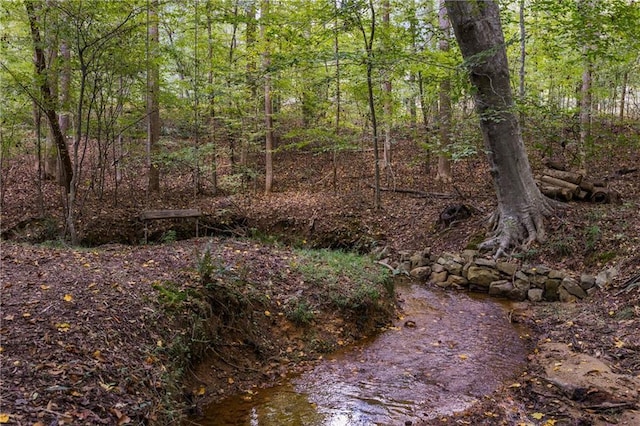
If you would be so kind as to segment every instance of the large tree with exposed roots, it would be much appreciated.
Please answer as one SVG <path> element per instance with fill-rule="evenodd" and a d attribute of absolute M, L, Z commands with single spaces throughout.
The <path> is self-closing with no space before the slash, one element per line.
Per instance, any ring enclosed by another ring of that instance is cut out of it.
<path fill-rule="evenodd" d="M 543 241 L 545 237 L 544 218 L 552 213 L 554 206 L 553 201 L 545 197 L 536 186 L 528 159 L 515 109 L 510 83 L 508 64 L 498 5 L 492 0 L 447 0 L 446 7 L 472 83 L 475 89 L 475 101 L 498 201 L 498 207 L 491 219 L 493 233 L 479 248 L 494 251 L 496 258 L 505 255 L 510 248 L 527 245 L 535 241 Z"/>

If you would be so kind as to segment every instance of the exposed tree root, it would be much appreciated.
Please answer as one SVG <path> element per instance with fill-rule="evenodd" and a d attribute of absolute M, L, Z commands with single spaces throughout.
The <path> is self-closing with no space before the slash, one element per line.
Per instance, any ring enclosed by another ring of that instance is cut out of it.
<path fill-rule="evenodd" d="M 522 208 L 515 212 L 505 212 L 505 207 L 499 207 L 492 215 L 489 219 L 489 224 L 492 230 L 490 237 L 478 246 L 481 251 L 488 251 L 494 253 L 494 258 L 507 256 L 510 249 L 527 249 L 532 243 L 537 242 L 543 243 L 546 239 L 545 222 L 545 218 L 550 216 L 556 208 L 560 208 L 564 205 L 544 197 L 542 197 L 536 205 Z"/>

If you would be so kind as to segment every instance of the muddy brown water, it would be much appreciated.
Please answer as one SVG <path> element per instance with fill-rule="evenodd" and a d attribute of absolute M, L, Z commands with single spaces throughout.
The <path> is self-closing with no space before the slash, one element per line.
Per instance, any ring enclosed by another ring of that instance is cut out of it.
<path fill-rule="evenodd" d="M 372 339 L 330 356 L 310 371 L 289 379 L 279 386 L 259 390 L 253 396 L 239 395 L 211 405 L 205 409 L 205 418 L 197 422 L 205 426 L 234 425 L 262 425 L 266 426 L 297 425 L 328 425 L 332 426 L 371 425 L 402 425 L 426 420 L 464 410 L 484 395 L 491 393 L 502 383 L 515 377 L 525 365 L 526 349 L 522 336 L 527 330 L 515 328 L 507 319 L 508 305 L 489 298 L 449 292 L 430 290 L 418 284 L 404 284 L 396 286 L 404 309 L 402 315 L 390 329 Z"/>

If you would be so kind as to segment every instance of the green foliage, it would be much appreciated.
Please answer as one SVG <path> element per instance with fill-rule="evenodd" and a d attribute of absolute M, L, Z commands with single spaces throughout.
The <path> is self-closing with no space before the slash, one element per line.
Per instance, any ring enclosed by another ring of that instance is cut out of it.
<path fill-rule="evenodd" d="M 315 128 L 292 129 L 284 135 L 284 139 L 290 142 L 281 145 L 278 149 L 279 151 L 308 149 L 315 153 L 321 153 L 335 151 L 337 152 L 355 150 L 359 149 L 358 142 L 355 138 L 350 135 L 343 134 L 338 136 L 334 131 L 323 128 Z"/>
<path fill-rule="evenodd" d="M 609 262 L 617 257 L 617 253 L 614 251 L 603 251 L 605 252 L 598 253 L 594 256 L 596 262 L 601 264 L 605 264 Z"/>
<path fill-rule="evenodd" d="M 474 250 L 478 250 L 479 245 L 484 241 L 486 237 L 484 233 L 478 233 L 476 234 L 471 236 L 465 248 L 465 249 Z"/>
<path fill-rule="evenodd" d="M 585 250 L 588 252 L 595 251 L 597 244 L 602 239 L 602 233 L 601 228 L 597 225 L 591 225 L 585 229 L 584 234 L 584 238 Z"/>
<path fill-rule="evenodd" d="M 548 240 L 547 244 L 551 253 L 556 256 L 560 258 L 564 258 L 572 254 L 574 250 L 575 245 L 575 241 L 573 237 L 566 237 L 559 235 L 552 237 Z"/>
<path fill-rule="evenodd" d="M 158 291 L 160 302 L 170 310 L 175 310 L 179 309 L 181 305 L 188 297 L 188 293 L 177 284 L 170 281 L 166 281 L 161 283 L 154 283 L 153 288 Z"/>
<path fill-rule="evenodd" d="M 247 188 L 249 182 L 255 180 L 259 175 L 258 171 L 251 167 L 246 167 L 240 166 L 236 168 L 236 173 L 226 174 L 219 178 L 218 183 L 219 188 L 229 194 L 236 194 L 244 192 Z"/>
<path fill-rule="evenodd" d="M 222 277 L 229 271 L 229 268 L 223 264 L 222 260 L 218 257 L 214 257 L 211 252 L 211 248 L 207 247 L 203 253 L 197 255 L 197 269 L 201 282 L 205 284 Z"/>
<path fill-rule="evenodd" d="M 318 287 L 326 289 L 333 304 L 339 308 L 357 311 L 362 309 L 366 309 L 368 305 L 379 302 L 383 291 L 393 295 L 393 288 L 390 271 L 374 263 L 369 257 L 350 252 L 326 250 L 304 250 L 300 249 L 295 251 L 296 255 L 291 264 L 292 269 L 301 273 L 305 281 L 314 283 Z"/>
<path fill-rule="evenodd" d="M 534 248 L 530 248 L 522 252 L 514 254 L 513 256 L 514 258 L 522 260 L 523 262 L 527 262 L 531 261 L 536 258 L 540 253 L 539 249 Z"/>
<path fill-rule="evenodd" d="M 297 299 L 290 302 L 290 309 L 287 310 L 286 313 L 287 318 L 294 323 L 300 326 L 305 326 L 311 323 L 315 317 L 315 315 L 310 304 L 303 300 L 299 300 Z"/>
<path fill-rule="evenodd" d="M 625 306 L 618 310 L 615 314 L 615 318 L 620 321 L 625 320 L 633 319 L 636 315 L 637 307 L 633 306 Z"/>
<path fill-rule="evenodd" d="M 121 134 L 131 142 L 122 152 L 130 165 L 144 163 L 146 68 L 158 64 L 161 76 L 162 149 L 157 160 L 165 171 L 192 169 L 197 165 L 202 172 L 220 173 L 218 181 L 223 190 L 233 194 L 246 190 L 246 183 L 260 174 L 263 139 L 262 86 L 267 72 L 271 78 L 278 151 L 307 150 L 319 153 L 354 149 L 371 130 L 365 64 L 371 63 L 375 106 L 380 123 L 401 129 L 408 122 L 410 108 L 424 107 L 428 127 L 434 120 L 440 84 L 444 78 L 450 79 L 454 116 L 450 146 L 440 149 L 435 133 L 427 137 L 423 149 L 448 156 L 460 162 L 483 152 L 476 117 L 469 113 L 471 89 L 454 41 L 449 52 L 438 51 L 437 8 L 433 2 L 392 2 L 389 24 L 381 23 L 383 4 L 374 0 L 376 32 L 370 53 L 364 48 L 361 29 L 371 30 L 371 3 L 363 1 L 292 0 L 272 3 L 267 17 L 260 13 L 260 3 L 222 0 L 160 3 L 161 36 L 159 52 L 146 52 L 146 3 L 139 0 L 111 1 L 90 0 L 57 6 L 38 1 L 41 30 L 47 43 L 68 40 L 71 62 L 53 56 L 48 71 L 53 78 L 69 65 L 72 73 L 71 102 L 54 106 L 57 111 L 75 114 L 73 121 L 82 125 L 80 139 L 90 156 L 97 145 L 105 158 L 86 158 L 84 163 L 106 168 L 115 163 L 113 144 Z M 637 127 L 632 120 L 617 123 L 616 112 L 624 76 L 629 94 L 638 90 L 639 8 L 632 2 L 622 0 L 577 2 L 573 1 L 533 0 L 524 8 L 527 34 L 526 99 L 518 100 L 525 118 L 525 138 L 546 155 L 564 153 L 576 139 L 577 86 L 581 80 L 586 54 L 592 60 L 594 73 L 593 96 L 599 114 L 593 116 L 593 142 L 588 148 L 592 156 L 620 147 L 638 148 Z M 27 150 L 34 155 L 33 126 L 31 96 L 38 97 L 33 76 L 32 43 L 23 2 L 4 2 L 0 22 L 3 42 L 0 46 L 0 90 L 4 98 L 0 108 L 0 138 L 3 160 Z M 501 10 L 510 63 L 515 70 L 519 54 L 517 9 L 505 4 Z M 237 160 L 240 151 L 249 154 L 245 170 L 215 170 L 216 160 L 225 165 L 233 149 Z M 269 45 L 272 65 L 264 69 L 261 55 Z M 637 106 L 627 101 L 628 118 L 637 113 Z M 387 94 L 380 83 L 389 80 L 393 91 Z M 495 112 L 482 119 L 501 120 L 501 114 Z M 340 129 L 336 129 L 339 93 Z M 391 113 L 381 106 L 389 101 Z M 489 51 L 473 59 L 484 60 Z M 259 34 L 261 25 L 268 40 Z M 252 16 L 250 5 L 258 7 Z"/>
<path fill-rule="evenodd" d="M 164 232 L 161 239 L 163 243 L 168 243 L 175 242 L 177 239 L 177 234 L 175 230 L 166 230 L 168 231 Z"/>

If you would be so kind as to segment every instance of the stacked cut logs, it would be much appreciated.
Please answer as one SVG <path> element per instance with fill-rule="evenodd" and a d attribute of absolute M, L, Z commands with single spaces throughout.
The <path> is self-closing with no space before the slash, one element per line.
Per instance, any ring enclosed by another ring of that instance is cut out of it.
<path fill-rule="evenodd" d="M 607 187 L 605 183 L 588 179 L 581 173 L 552 168 L 548 168 L 544 170 L 542 175 L 538 177 L 536 181 L 542 193 L 548 197 L 554 199 L 564 201 L 578 200 L 596 203 L 607 203 L 619 201 L 619 194 L 615 191 Z"/>

